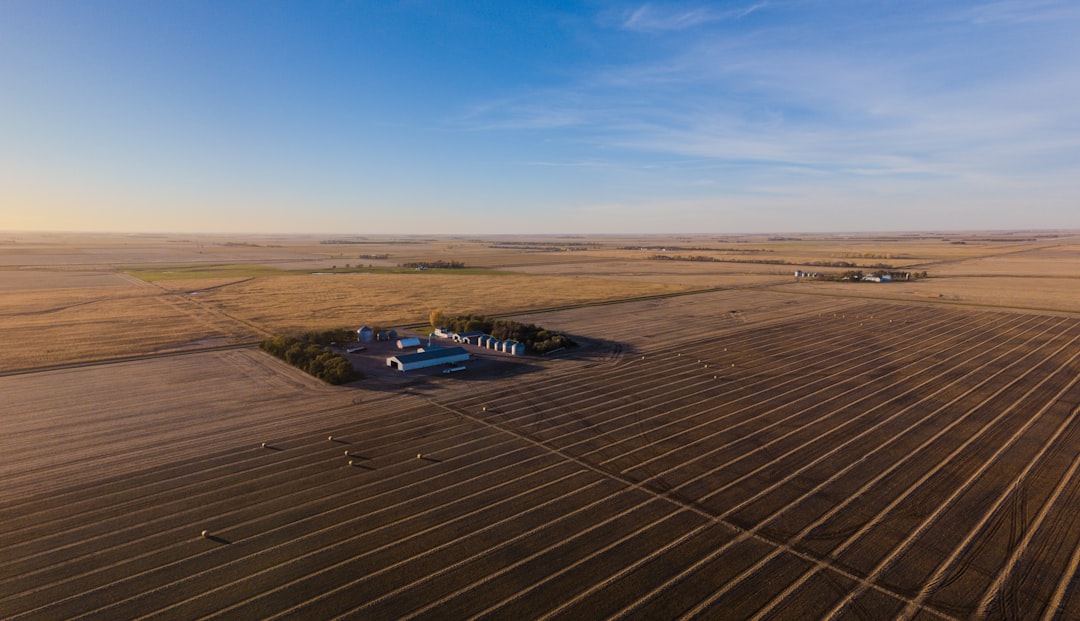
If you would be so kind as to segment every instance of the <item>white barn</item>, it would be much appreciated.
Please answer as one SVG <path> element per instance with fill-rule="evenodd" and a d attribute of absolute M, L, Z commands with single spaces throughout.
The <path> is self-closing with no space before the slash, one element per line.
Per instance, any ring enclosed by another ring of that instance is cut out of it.
<path fill-rule="evenodd" d="M 446 348 L 434 348 L 421 352 L 416 353 L 400 354 L 387 358 L 387 366 L 393 367 L 403 372 L 410 370 L 463 362 L 469 360 L 469 354 L 463 347 L 450 347 Z"/>

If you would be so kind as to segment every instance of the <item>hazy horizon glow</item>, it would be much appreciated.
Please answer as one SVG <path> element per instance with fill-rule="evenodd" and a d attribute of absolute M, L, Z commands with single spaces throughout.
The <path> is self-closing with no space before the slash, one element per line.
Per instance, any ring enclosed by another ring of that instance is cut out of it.
<path fill-rule="evenodd" d="M 8 0 L 0 12 L 0 230 L 249 232 L 256 233 L 648 233 L 1080 228 L 1080 37 L 1080 5 L 1064 0 L 868 3 L 852 1 L 447 3 L 423 0 L 404 2 L 94 2 Z"/>

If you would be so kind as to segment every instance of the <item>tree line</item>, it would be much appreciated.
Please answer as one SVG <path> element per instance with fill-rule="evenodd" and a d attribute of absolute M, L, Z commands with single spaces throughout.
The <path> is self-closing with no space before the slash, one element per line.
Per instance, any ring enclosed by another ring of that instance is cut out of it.
<path fill-rule="evenodd" d="M 739 259 L 723 257 L 717 257 L 702 255 L 685 256 L 681 255 L 652 255 L 650 259 L 657 260 L 734 263 L 780 265 L 827 267 L 849 268 L 860 267 L 869 268 L 888 269 L 894 266 L 882 263 L 867 265 L 860 265 L 846 261 L 829 261 L 825 260 L 803 261 L 795 261 L 780 259 Z"/>
<path fill-rule="evenodd" d="M 867 274 L 860 270 L 847 270 L 847 271 L 829 274 L 819 274 L 817 279 L 821 280 L 838 281 L 861 281 L 867 276 L 887 276 L 895 280 L 915 280 L 928 278 L 928 274 L 926 271 L 918 272 L 879 270 Z"/>
<path fill-rule="evenodd" d="M 409 262 L 401 264 L 402 267 L 411 268 L 436 269 L 458 269 L 465 268 L 465 264 L 463 262 L 452 260 L 448 261 L 442 260 L 437 260 L 435 261 Z"/>
<path fill-rule="evenodd" d="M 564 334 L 547 330 L 534 324 L 527 324 L 505 319 L 493 319 L 483 315 L 472 314 L 453 317 L 445 317 L 440 310 L 432 311 L 429 319 L 433 328 L 441 328 L 459 333 L 479 331 L 501 340 L 512 340 L 523 344 L 527 353 L 542 354 L 559 349 L 576 347 L 577 343 Z"/>
<path fill-rule="evenodd" d="M 353 333 L 346 329 L 341 329 L 321 332 L 307 332 L 299 337 L 289 336 L 275 336 L 260 343 L 261 348 L 272 355 L 330 384 L 341 384 L 363 378 L 363 375 L 355 370 L 350 361 L 339 354 L 329 350 L 327 346 L 332 342 L 345 342 L 353 338 Z"/>

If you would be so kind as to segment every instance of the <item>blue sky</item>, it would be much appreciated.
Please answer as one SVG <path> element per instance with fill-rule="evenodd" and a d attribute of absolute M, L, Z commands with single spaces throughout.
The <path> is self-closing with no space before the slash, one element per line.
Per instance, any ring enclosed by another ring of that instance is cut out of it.
<path fill-rule="evenodd" d="M 426 0 L 306 2 L 0 0 L 0 230 L 420 233 L 716 233 L 806 231 L 1080 228 L 1080 2 L 1053 0 L 971 2 L 766 0 L 745 2 L 439 2 Z"/>

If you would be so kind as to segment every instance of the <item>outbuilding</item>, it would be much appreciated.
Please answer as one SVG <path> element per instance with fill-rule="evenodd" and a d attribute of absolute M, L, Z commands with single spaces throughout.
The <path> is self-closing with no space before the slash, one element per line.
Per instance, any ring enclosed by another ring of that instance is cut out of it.
<path fill-rule="evenodd" d="M 483 331 L 470 331 L 453 335 L 453 339 L 457 342 L 461 343 L 476 344 L 480 337 L 484 336 Z"/>
<path fill-rule="evenodd" d="M 399 339 L 396 344 L 398 349 L 404 349 L 414 347 L 418 347 L 422 344 L 418 337 L 409 337 L 407 338 Z"/>
<path fill-rule="evenodd" d="M 411 370 L 469 361 L 469 354 L 463 347 L 449 347 L 447 348 L 433 348 L 422 352 L 401 354 L 387 358 L 387 365 L 403 372 Z"/>

